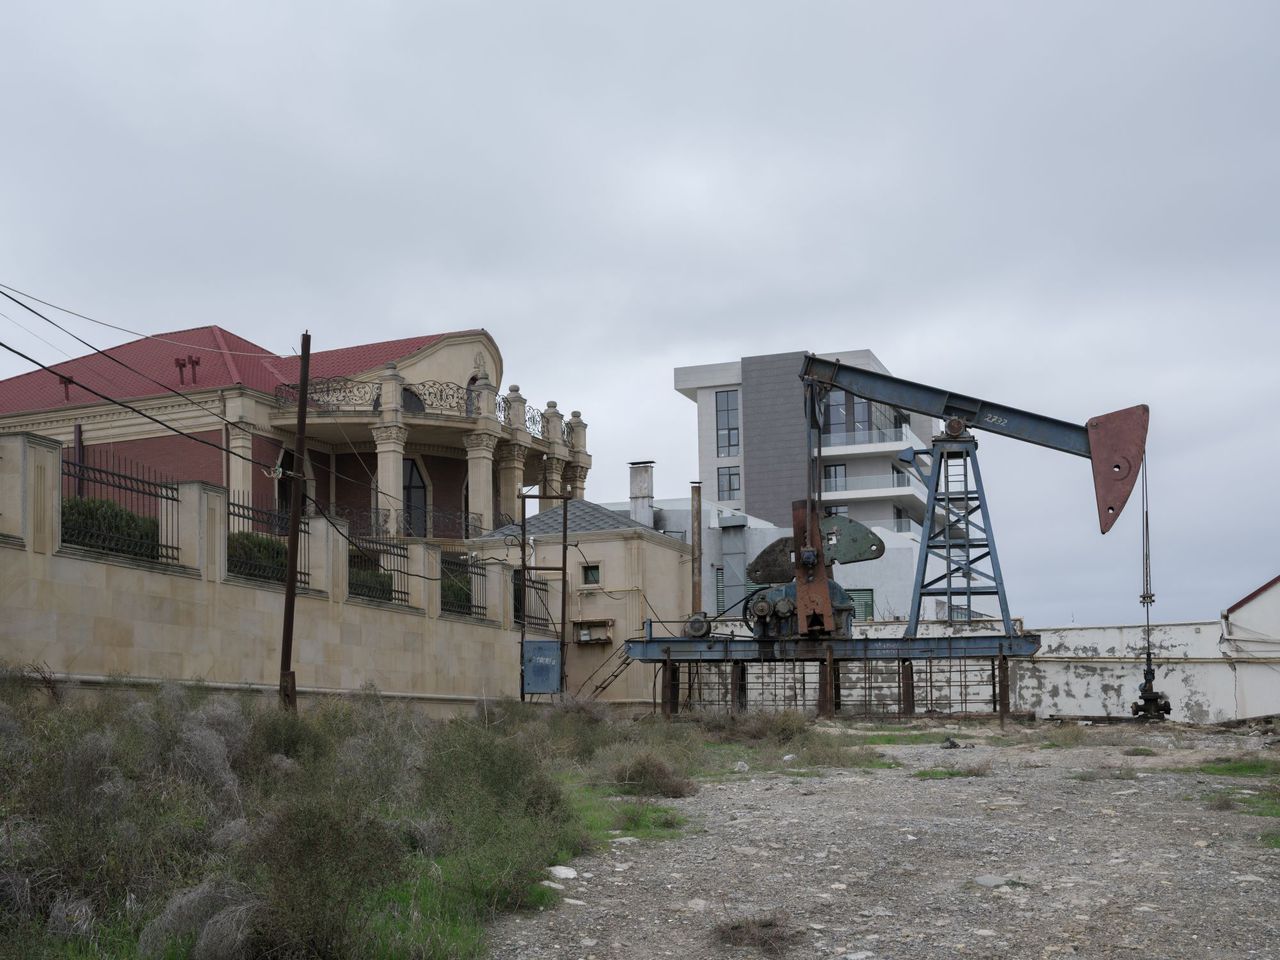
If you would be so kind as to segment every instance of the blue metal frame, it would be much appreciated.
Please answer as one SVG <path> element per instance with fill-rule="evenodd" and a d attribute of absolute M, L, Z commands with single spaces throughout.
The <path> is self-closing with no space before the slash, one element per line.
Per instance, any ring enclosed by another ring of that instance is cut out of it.
<path fill-rule="evenodd" d="M 832 638 L 819 640 L 767 639 L 714 635 L 701 639 L 685 637 L 654 637 L 654 621 L 646 620 L 644 639 L 627 640 L 626 653 L 631 659 L 645 662 L 661 662 L 668 658 L 676 662 L 725 662 L 794 660 L 824 661 L 828 646 L 835 660 L 870 659 L 948 659 L 962 657 L 1030 656 L 1039 649 L 1039 635 L 1025 634 L 1012 637 L 999 635 L 940 637 L 905 639 Z"/>
<path fill-rule="evenodd" d="M 909 621 L 904 638 L 916 639 L 924 597 L 946 597 L 948 622 L 971 622 L 974 597 L 997 597 L 1004 637 L 1012 641 L 1015 637 L 977 457 L 977 440 L 968 435 L 956 439 L 937 438 L 930 450 L 930 469 L 926 474 L 918 464 L 918 455 L 927 451 L 913 451 L 909 458 L 929 490 L 921 536 Z M 943 562 L 943 573 L 929 577 L 930 558 Z M 955 616 L 960 609 L 967 613 L 963 618 Z M 982 517 L 980 523 L 973 518 L 976 512 Z"/>

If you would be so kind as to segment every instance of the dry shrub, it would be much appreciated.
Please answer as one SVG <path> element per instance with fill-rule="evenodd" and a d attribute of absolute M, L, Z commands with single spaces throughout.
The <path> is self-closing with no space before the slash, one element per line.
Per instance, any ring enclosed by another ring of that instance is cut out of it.
<path fill-rule="evenodd" d="M 717 925 L 714 931 L 716 939 L 722 944 L 739 947 L 754 947 L 769 956 L 780 956 L 800 938 L 800 932 L 786 924 L 784 915 L 780 910 L 768 913 L 756 914 L 725 921 Z"/>
<path fill-rule="evenodd" d="M 667 762 L 648 750 L 641 750 L 614 763 L 609 769 L 609 779 L 624 792 L 647 796 L 659 796 L 674 798 L 689 796 L 696 792 L 697 786 L 692 780 L 679 776 Z"/>
<path fill-rule="evenodd" d="M 210 878 L 193 887 L 179 891 L 170 898 L 161 911 L 144 929 L 138 943 L 139 957 L 144 959 L 163 956 L 171 941 L 197 935 L 211 918 L 227 907 L 245 899 L 243 892 L 221 880 Z"/>
<path fill-rule="evenodd" d="M 780 744 L 788 743 L 805 733 L 809 725 L 809 719 L 804 713 L 789 710 L 777 711 L 757 710 L 745 713 L 707 713 L 699 715 L 698 719 L 704 730 L 720 742 L 770 741 Z"/>
<path fill-rule="evenodd" d="M 1046 736 L 1046 743 L 1052 747 L 1067 748 L 1081 746 L 1086 740 L 1085 728 L 1077 724 L 1062 723 L 1055 729 L 1048 732 Z"/>
<path fill-rule="evenodd" d="M 251 862 L 260 877 L 261 911 L 257 911 L 253 934 L 257 951 L 285 957 L 339 957 L 353 953 L 369 916 L 368 891 L 395 878 L 401 866 L 401 852 L 395 836 L 382 822 L 330 796 L 307 795 L 287 801 L 278 808 L 274 820 L 251 850 Z"/>

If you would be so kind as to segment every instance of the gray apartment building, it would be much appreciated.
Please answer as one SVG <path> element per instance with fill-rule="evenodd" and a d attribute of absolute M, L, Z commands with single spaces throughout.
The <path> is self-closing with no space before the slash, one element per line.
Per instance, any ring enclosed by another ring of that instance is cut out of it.
<path fill-rule="evenodd" d="M 699 476 L 708 497 L 785 528 L 791 527 L 791 502 L 805 495 L 810 460 L 821 455 L 822 499 L 825 512 L 843 514 L 868 525 L 917 536 L 926 505 L 926 489 L 896 456 L 902 449 L 926 447 L 934 428 L 929 419 L 838 391 L 829 396 L 818 446 L 809 447 L 800 374 L 804 353 L 798 352 L 740 358 L 736 361 L 677 368 L 674 372 L 675 390 L 697 403 Z M 821 356 L 884 373 L 890 372 L 870 350 L 858 350 Z"/>

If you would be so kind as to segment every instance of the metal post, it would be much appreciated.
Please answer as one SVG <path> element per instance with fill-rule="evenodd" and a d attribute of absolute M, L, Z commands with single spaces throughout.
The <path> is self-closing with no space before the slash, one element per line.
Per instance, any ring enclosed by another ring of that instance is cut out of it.
<path fill-rule="evenodd" d="M 903 714 L 912 716 L 915 712 L 915 692 L 913 662 L 909 659 L 902 659 L 900 663 L 901 709 Z"/>
<path fill-rule="evenodd" d="M 282 638 L 279 697 L 283 708 L 296 713 L 296 679 L 291 666 L 297 579 L 299 529 L 305 482 L 306 431 L 310 341 L 309 333 L 303 332 L 301 340 L 301 351 L 298 406 L 293 462 L 294 475 L 290 481 L 290 514 L 287 544 L 287 563 Z"/>
<path fill-rule="evenodd" d="M 74 451 L 76 467 L 75 496 L 79 498 L 84 498 L 84 473 L 83 469 L 84 461 L 84 448 L 82 426 L 79 422 L 74 427 Z"/>
<path fill-rule="evenodd" d="M 702 598 L 702 496 L 700 481 L 692 481 L 691 486 L 690 540 L 693 552 L 691 568 L 691 614 L 703 611 Z"/>
<path fill-rule="evenodd" d="M 1003 729 L 1010 710 L 1010 694 L 1008 656 L 1001 652 L 998 663 L 999 681 L 999 714 L 1000 724 Z"/>
<path fill-rule="evenodd" d="M 528 592 L 526 588 L 528 559 L 527 510 L 528 499 L 521 490 L 518 494 L 521 503 L 520 538 L 520 554 L 521 562 L 520 573 L 521 606 L 522 614 L 520 626 L 520 698 L 522 703 L 526 700 L 524 667 L 525 661 L 526 629 L 528 614 L 527 604 Z"/>
<path fill-rule="evenodd" d="M 567 686 L 567 652 L 569 640 L 569 625 L 567 619 L 569 584 L 567 572 L 568 566 L 569 502 L 570 494 L 564 494 L 563 487 L 560 492 L 563 497 L 562 506 L 561 610 L 560 677 L 560 700 L 564 699 Z"/>
<path fill-rule="evenodd" d="M 662 692 L 661 697 L 661 708 L 663 717 L 669 719 L 676 710 L 676 698 L 678 694 L 678 683 L 673 674 L 674 664 L 668 651 L 664 659 L 661 681 Z"/>
<path fill-rule="evenodd" d="M 834 674 L 835 670 L 834 666 L 833 651 L 830 645 L 826 645 L 826 651 L 825 660 L 819 663 L 818 716 L 830 719 L 834 714 Z"/>
<path fill-rule="evenodd" d="M 748 704 L 747 666 L 745 662 L 734 661 L 731 665 L 731 709 L 737 712 L 746 711 Z"/>

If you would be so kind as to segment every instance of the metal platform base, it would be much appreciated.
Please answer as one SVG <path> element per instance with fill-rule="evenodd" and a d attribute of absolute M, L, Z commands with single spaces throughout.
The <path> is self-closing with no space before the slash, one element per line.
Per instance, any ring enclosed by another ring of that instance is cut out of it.
<path fill-rule="evenodd" d="M 645 638 L 627 641 L 626 652 L 631 659 L 646 662 L 714 662 L 825 661 L 830 657 L 836 660 L 920 660 L 974 657 L 1029 657 L 1039 649 L 1040 639 L 1038 634 L 947 637 L 926 637 L 910 640 L 899 638 L 868 638 L 811 640 L 767 639 L 713 635 L 700 639 L 685 637 L 654 637 L 650 628 Z"/>

